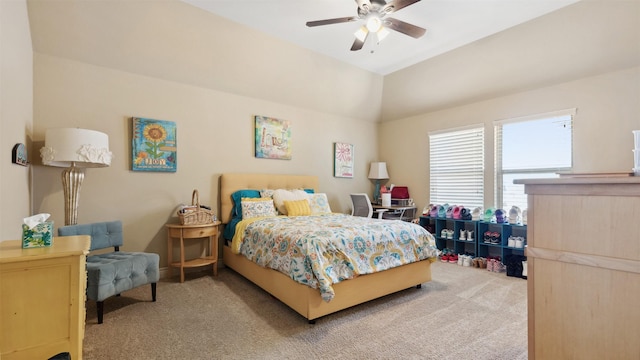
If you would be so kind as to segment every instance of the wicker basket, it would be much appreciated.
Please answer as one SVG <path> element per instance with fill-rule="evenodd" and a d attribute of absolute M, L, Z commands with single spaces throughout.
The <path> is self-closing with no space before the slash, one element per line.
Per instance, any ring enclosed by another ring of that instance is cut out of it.
<path fill-rule="evenodd" d="M 178 216 L 182 225 L 190 225 L 209 224 L 214 222 L 214 215 L 213 211 L 205 209 L 200 207 L 198 190 L 197 189 L 193 191 L 192 198 L 192 204 L 193 208 L 186 208 L 178 211 Z"/>

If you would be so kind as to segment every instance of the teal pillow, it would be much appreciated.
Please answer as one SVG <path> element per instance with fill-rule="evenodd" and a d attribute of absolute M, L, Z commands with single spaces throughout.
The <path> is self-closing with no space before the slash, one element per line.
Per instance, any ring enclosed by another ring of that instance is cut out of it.
<path fill-rule="evenodd" d="M 303 189 L 304 191 L 310 194 L 314 194 L 315 192 L 315 190 L 313 189 Z"/>

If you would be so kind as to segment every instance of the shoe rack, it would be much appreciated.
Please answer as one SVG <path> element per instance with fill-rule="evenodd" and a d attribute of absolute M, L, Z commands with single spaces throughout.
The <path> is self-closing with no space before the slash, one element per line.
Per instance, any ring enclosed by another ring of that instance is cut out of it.
<path fill-rule="evenodd" d="M 477 241 L 478 237 L 477 225 L 478 221 L 446 218 L 437 218 L 422 216 L 420 218 L 420 225 L 424 227 L 432 233 L 436 240 L 436 245 L 439 250 L 443 250 L 444 248 L 453 249 L 457 254 L 472 253 L 478 255 Z M 461 239 L 461 231 L 463 230 L 468 234 L 469 230 L 473 232 L 473 240 Z M 446 236 L 441 232 L 446 229 L 452 231 L 451 237 Z"/>
<path fill-rule="evenodd" d="M 527 231 L 526 225 L 518 225 L 506 223 L 493 223 L 481 221 L 477 221 L 478 237 L 477 235 L 478 251 L 478 256 L 483 257 L 494 256 L 492 257 L 499 256 L 503 261 L 509 255 L 524 255 L 524 246 L 527 242 L 523 242 L 522 247 L 509 246 L 509 237 L 520 237 L 526 239 Z M 485 232 L 490 232 L 499 234 L 499 238 L 498 243 L 489 243 L 485 242 Z"/>
<path fill-rule="evenodd" d="M 473 220 L 461 220 L 457 219 L 420 216 L 420 225 L 424 227 L 432 233 L 436 240 L 436 245 L 439 250 L 448 249 L 453 249 L 457 254 L 472 253 L 476 256 L 487 258 L 489 256 L 495 257 L 498 256 L 504 260 L 507 255 L 524 255 L 524 243 L 519 247 L 509 246 L 509 237 L 514 236 L 521 237 L 526 239 L 527 231 L 526 225 L 517 225 L 506 223 L 495 223 Z M 484 243 L 484 233 L 488 231 L 499 234 L 499 239 L 497 243 Z M 473 241 L 460 239 L 461 230 L 469 231 L 473 231 Z M 442 233 L 444 229 L 453 231 L 450 238 Z"/>

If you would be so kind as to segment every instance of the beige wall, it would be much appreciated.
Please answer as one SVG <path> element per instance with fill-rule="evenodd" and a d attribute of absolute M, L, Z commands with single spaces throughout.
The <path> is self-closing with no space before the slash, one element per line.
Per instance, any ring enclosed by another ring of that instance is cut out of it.
<path fill-rule="evenodd" d="M 544 113 L 563 109 L 578 108 L 574 121 L 574 139 L 573 154 L 574 172 L 630 172 L 634 164 L 632 150 L 634 145 L 631 131 L 640 128 L 640 66 L 631 68 L 510 95 L 406 118 L 381 124 L 379 129 L 381 158 L 387 161 L 392 182 L 410 186 L 411 193 L 420 209 L 428 204 L 429 194 L 428 182 L 429 176 L 429 149 L 428 132 L 450 129 L 478 124 L 485 127 L 485 206 L 494 205 L 493 121 L 498 120 Z"/>
<path fill-rule="evenodd" d="M 379 100 L 382 92 L 382 77 L 278 40 L 178 1 L 145 2 L 109 0 L 93 2 L 71 0 L 62 2 L 28 0 L 28 6 L 35 54 L 34 67 L 34 139 L 41 147 L 45 130 L 52 127 L 83 127 L 108 133 L 114 157 L 111 167 L 87 170 L 80 197 L 78 223 L 123 219 L 127 240 L 124 250 L 160 252 L 162 265 L 166 264 L 166 233 L 163 225 L 173 217 L 177 204 L 190 202 L 193 188 L 199 190 L 201 203 L 218 208 L 218 176 L 224 172 L 256 172 L 318 175 L 321 191 L 327 192 L 333 211 L 349 211 L 348 193 L 373 188 L 366 176 L 368 164 L 377 159 L 377 121 L 380 116 Z M 178 171 L 174 173 L 143 173 L 130 171 L 130 120 L 131 116 L 176 121 L 178 137 Z M 254 158 L 253 115 L 262 115 L 289 120 L 292 127 L 293 159 L 288 161 Z M 36 165 L 34 169 L 34 211 L 52 213 L 57 226 L 64 222 L 60 169 Z M 355 177 L 350 179 L 333 178 L 333 142 L 347 142 L 355 145 Z"/>
<path fill-rule="evenodd" d="M 199 190 L 201 203 L 218 207 L 218 178 L 222 172 L 240 172 L 310 174 L 319 176 L 321 191 L 328 193 L 330 204 L 334 211 L 346 212 L 349 206 L 348 193 L 371 189 L 371 182 L 366 178 L 368 163 L 376 160 L 376 125 L 372 122 L 343 117 L 292 106 L 126 72 L 36 53 L 34 64 L 35 89 L 34 93 L 35 123 L 34 139 L 41 142 L 46 128 L 59 127 L 83 127 L 108 133 L 114 158 L 109 168 L 85 169 L 85 179 L 81 190 L 78 223 L 122 219 L 128 240 L 124 250 L 142 250 L 166 253 L 165 223 L 171 219 L 178 203 L 190 203 L 193 188 Z M 130 120 L 133 116 L 176 121 L 178 136 L 177 173 L 131 172 L 130 167 Z M 293 160 L 258 159 L 254 157 L 254 139 L 253 116 L 258 114 L 289 120 L 292 127 Z M 36 165 L 34 169 L 34 202 L 36 211 L 52 213 L 57 226 L 64 223 L 64 210 L 59 168 Z M 337 141 L 355 144 L 355 179 L 333 178 L 333 144 Z"/>
<path fill-rule="evenodd" d="M 17 165 L 11 163 L 11 153 L 13 146 L 17 143 L 26 144 L 30 159 L 35 155 L 31 145 L 32 135 L 33 113 L 32 103 L 33 97 L 33 80 L 31 38 L 27 13 L 26 1 L 18 0 L 14 1 L 0 1 L 0 148 L 1 152 L 0 161 L 0 241 L 7 239 L 19 239 L 21 235 L 21 228 L 22 218 L 30 215 L 30 168 Z"/>

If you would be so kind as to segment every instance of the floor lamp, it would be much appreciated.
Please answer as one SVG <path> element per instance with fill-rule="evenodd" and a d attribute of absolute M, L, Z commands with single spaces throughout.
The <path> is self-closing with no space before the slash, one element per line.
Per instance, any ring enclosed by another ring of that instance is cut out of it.
<path fill-rule="evenodd" d="M 389 177 L 386 166 L 386 162 L 371 162 L 370 169 L 368 177 L 370 179 L 375 180 L 374 202 L 379 204 L 380 198 L 380 180 L 384 180 L 389 179 Z"/>
<path fill-rule="evenodd" d="M 84 178 L 83 168 L 90 167 L 108 167 L 111 162 L 112 154 L 109 150 L 108 135 L 97 131 L 77 128 L 55 128 L 46 130 L 45 139 L 45 145 L 40 151 L 44 166 L 65 167 L 62 173 L 62 180 L 65 202 L 65 225 L 72 225 L 77 224 L 77 213 L 80 189 Z"/>

